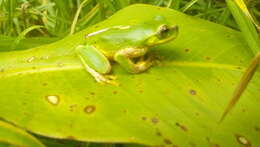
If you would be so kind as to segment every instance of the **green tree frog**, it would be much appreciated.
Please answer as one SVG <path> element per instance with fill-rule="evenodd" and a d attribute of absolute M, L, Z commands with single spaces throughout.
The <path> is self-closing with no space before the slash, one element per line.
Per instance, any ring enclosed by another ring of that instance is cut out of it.
<path fill-rule="evenodd" d="M 104 75 L 110 73 L 111 69 L 110 61 L 114 61 L 121 65 L 126 70 L 131 73 L 139 73 L 147 70 L 152 64 L 152 58 L 151 56 L 144 60 L 143 58 L 151 47 L 164 43 L 168 42 L 176 38 L 178 33 L 178 26 L 169 24 L 164 17 L 160 15 L 158 15 L 148 20 L 140 23 L 134 23 L 130 25 L 124 25 L 112 26 L 108 28 L 101 29 L 97 31 L 90 33 L 86 35 L 86 44 L 77 46 L 76 50 L 77 54 L 85 68 L 96 80 L 97 82 L 114 84 L 114 80 L 113 76 Z"/>

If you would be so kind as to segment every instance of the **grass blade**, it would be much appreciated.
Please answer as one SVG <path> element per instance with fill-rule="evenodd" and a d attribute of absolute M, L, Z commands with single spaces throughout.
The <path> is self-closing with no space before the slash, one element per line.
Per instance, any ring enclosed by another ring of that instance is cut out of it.
<path fill-rule="evenodd" d="M 247 87 L 255 72 L 257 68 L 260 63 L 260 53 L 258 53 L 251 62 L 243 75 L 235 90 L 234 91 L 232 98 L 229 102 L 229 103 L 224 111 L 224 112 L 221 117 L 220 122 L 222 122 L 227 115 L 235 105 L 241 97 L 244 91 Z"/>
<path fill-rule="evenodd" d="M 71 26 L 70 35 L 74 34 L 76 25 L 78 20 L 79 15 L 81 11 L 84 6 L 89 0 L 84 0 L 80 5 L 76 12 L 76 13 Z"/>
<path fill-rule="evenodd" d="M 259 31 L 260 31 L 260 27 L 258 22 L 254 19 L 248 10 L 246 5 L 245 4 L 243 0 L 235 0 L 235 2 L 243 12 L 254 24 L 258 30 Z"/>
<path fill-rule="evenodd" d="M 33 26 L 32 26 L 26 29 L 22 32 L 21 32 L 14 42 L 11 48 L 13 51 L 15 49 L 21 40 L 25 38 L 26 34 L 33 30 L 41 28 L 43 28 L 43 26 L 37 25 Z"/>
<path fill-rule="evenodd" d="M 9 147 L 12 146 L 30 147 L 45 147 L 45 145 L 44 145 L 38 140 L 36 138 L 25 131 L 8 123 L 3 121 L 0 118 L 0 145 L 1 147 L 5 145 L 1 144 L 4 143 L 8 144 Z"/>
<path fill-rule="evenodd" d="M 254 54 L 255 54 L 260 51 L 260 43 L 259 36 L 255 28 L 255 26 L 252 22 L 250 18 L 249 19 L 248 14 L 245 14 L 243 10 L 241 10 L 240 6 L 233 0 L 226 0 L 228 6 L 235 19 L 241 30 L 248 45 Z"/>
<path fill-rule="evenodd" d="M 182 12 L 185 12 L 197 2 L 199 0 L 193 0 L 189 2 L 182 8 Z"/>

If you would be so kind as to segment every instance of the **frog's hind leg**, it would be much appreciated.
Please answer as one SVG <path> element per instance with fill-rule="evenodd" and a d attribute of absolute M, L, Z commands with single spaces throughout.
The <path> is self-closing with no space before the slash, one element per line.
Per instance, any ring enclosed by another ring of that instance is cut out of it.
<path fill-rule="evenodd" d="M 100 83 L 104 83 L 115 84 L 115 82 L 111 80 L 115 79 L 109 75 L 107 79 L 107 77 L 101 74 L 106 74 L 110 72 L 111 70 L 111 66 L 109 60 L 98 50 L 95 47 L 87 45 L 85 46 L 81 45 L 76 48 L 76 50 L 77 54 L 85 68 L 95 79 L 96 81 Z"/>
<path fill-rule="evenodd" d="M 133 58 L 139 57 L 143 57 L 147 52 L 147 48 L 136 49 L 134 48 L 126 48 L 128 49 L 123 49 L 119 51 L 115 54 L 114 60 L 116 61 L 128 71 L 128 72 L 133 73 L 139 73 L 147 70 L 152 64 L 153 63 L 152 60 L 151 56 L 148 57 L 151 57 L 145 60 L 141 58 L 141 60 L 140 60 L 136 63 L 133 62 Z"/>

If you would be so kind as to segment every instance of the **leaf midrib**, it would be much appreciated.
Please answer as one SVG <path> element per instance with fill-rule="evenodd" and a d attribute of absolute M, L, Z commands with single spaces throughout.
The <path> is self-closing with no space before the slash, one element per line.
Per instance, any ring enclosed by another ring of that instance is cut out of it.
<path fill-rule="evenodd" d="M 51 65 L 38 65 L 37 68 L 33 69 L 31 68 L 33 67 L 26 67 L 20 68 L 10 69 L 1 73 L 0 71 L 0 79 L 14 76 L 18 75 L 33 74 L 47 72 L 63 71 L 72 70 L 76 70 L 85 68 L 79 63 L 79 64 L 72 63 L 74 64 L 65 64 L 61 67 L 59 67 L 55 64 Z M 234 71 L 242 72 L 247 68 L 245 67 L 235 65 L 227 64 L 213 63 L 197 62 L 177 61 L 173 61 L 171 62 L 165 62 L 167 63 L 162 65 L 165 66 L 169 66 L 188 67 L 207 68 L 220 69 Z M 256 73 L 259 73 L 259 71 L 256 71 Z"/>

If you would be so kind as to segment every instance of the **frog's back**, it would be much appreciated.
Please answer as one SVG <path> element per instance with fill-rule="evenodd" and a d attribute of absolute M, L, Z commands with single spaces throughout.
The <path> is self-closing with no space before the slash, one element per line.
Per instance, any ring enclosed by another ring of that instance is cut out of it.
<path fill-rule="evenodd" d="M 129 30 L 115 29 L 107 30 L 109 31 L 105 32 L 96 35 L 91 39 L 89 40 L 91 41 L 90 43 L 99 48 L 105 49 L 106 50 L 115 51 L 119 50 L 123 48 L 133 47 L 137 47 L 141 45 L 144 40 L 151 32 L 144 29 L 135 29 L 129 28 Z"/>
<path fill-rule="evenodd" d="M 157 30 L 160 25 L 165 23 L 165 19 L 161 16 L 157 16 L 148 21 L 147 21 L 140 23 L 129 25 L 112 26 L 108 28 L 104 28 L 91 33 L 87 35 L 87 43 L 92 45 L 94 46 L 105 53 L 114 54 L 116 51 L 127 48 L 141 48 L 145 46 L 145 41 L 150 37 L 155 34 Z"/>

